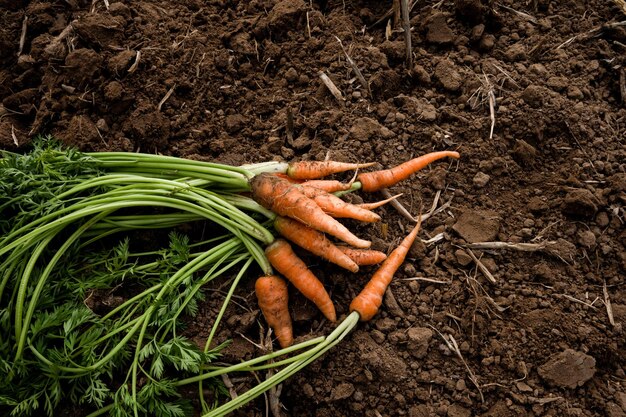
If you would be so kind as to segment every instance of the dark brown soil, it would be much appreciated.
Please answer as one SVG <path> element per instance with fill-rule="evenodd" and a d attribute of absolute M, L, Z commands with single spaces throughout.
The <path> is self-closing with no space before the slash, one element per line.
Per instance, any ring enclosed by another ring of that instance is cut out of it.
<path fill-rule="evenodd" d="M 412 212 L 431 205 L 438 190 L 441 202 L 452 200 L 451 207 L 424 223 L 422 239 L 444 233 L 437 243 L 416 245 L 392 285 L 382 312 L 370 323 L 362 324 L 339 346 L 285 384 L 281 397 L 287 416 L 626 416 L 626 246 L 626 85 L 626 27 L 612 24 L 626 19 L 626 12 L 607 0 L 533 1 L 526 2 L 477 0 L 419 1 L 411 13 L 414 68 L 405 69 L 403 33 L 378 20 L 390 9 L 392 1 L 223 0 L 113 1 L 107 11 L 102 1 L 0 1 L 0 148 L 24 150 L 35 133 L 49 133 L 84 150 L 138 150 L 238 164 L 268 160 L 323 159 L 378 162 L 387 167 L 432 150 L 459 149 L 461 163 L 439 163 L 391 190 L 404 193 L 400 200 Z M 259 353 L 241 334 L 258 341 L 258 312 L 249 280 L 230 312 L 220 339 L 235 339 L 226 357 L 233 362 Z M 353 276 L 307 258 L 330 290 L 341 316 L 372 270 Z M 390 250 L 410 225 L 393 208 L 379 209 L 387 227 L 350 225 L 382 250 Z M 557 241 L 550 251 L 528 252 L 506 249 L 474 251 L 497 282 L 491 284 L 460 245 L 476 241 L 527 242 Z M 333 329 L 295 293 L 292 298 L 296 334 L 301 340 Z M 192 336 L 202 341 L 218 307 L 217 295 L 206 304 Z M 335 35 L 340 38 L 368 82 L 372 97 L 351 71 Z M 345 100 L 337 101 L 320 81 L 319 72 L 325 72 L 341 91 Z M 244 415 L 266 415 L 263 396 L 244 409 Z M 489 91 L 495 96 L 495 129 L 490 139 Z M 234 391 L 245 389 L 254 379 L 233 376 Z M 23 54 L 17 56 L 24 17 L 28 17 Z M 603 293 L 605 283 L 615 323 L 610 323 Z M 464 360 L 453 353 L 443 337 L 455 340 Z M 293 113 L 293 138 L 287 139 L 287 112 Z M 381 196 L 360 196 L 371 202 Z M 412 277 L 441 281 L 406 280 Z"/>

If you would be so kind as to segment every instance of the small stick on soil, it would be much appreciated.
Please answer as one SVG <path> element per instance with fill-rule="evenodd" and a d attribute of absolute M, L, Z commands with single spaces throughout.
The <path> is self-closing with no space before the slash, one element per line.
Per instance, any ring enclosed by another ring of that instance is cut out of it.
<path fill-rule="evenodd" d="M 475 255 L 470 248 L 465 248 L 466 252 L 472 259 L 477 266 L 481 271 L 482 273 L 490 282 L 495 284 L 497 282 L 495 278 L 491 273 L 484 265 Z"/>
<path fill-rule="evenodd" d="M 11 125 L 11 134 L 13 141 L 16 147 L 19 147 L 19 143 L 17 137 L 15 133 L 14 125 L 12 123 Z"/>
<path fill-rule="evenodd" d="M 227 374 L 222 374 L 221 377 L 225 387 L 229 390 L 229 393 L 232 399 L 234 399 L 238 397 L 238 395 L 234 388 L 233 384 L 230 380 Z"/>
<path fill-rule="evenodd" d="M 535 244 L 531 243 L 523 243 L 501 242 L 478 242 L 461 245 L 467 248 L 474 249 L 484 250 L 495 249 L 512 249 L 520 251 L 528 252 L 532 252 L 546 250 L 550 245 L 554 245 L 558 242 L 552 241 L 544 242 Z"/>
<path fill-rule="evenodd" d="M 163 105 L 170 97 L 173 93 L 176 87 L 176 84 L 174 84 L 167 92 L 161 101 L 159 102 L 158 107 L 158 111 L 160 112 Z"/>
<path fill-rule="evenodd" d="M 293 112 L 291 108 L 292 107 L 287 107 L 286 114 L 286 131 L 287 141 L 291 147 L 292 145 L 293 147 L 294 133 L 294 127 Z"/>
<path fill-rule="evenodd" d="M 496 3 L 499 7 L 504 9 L 521 17 L 535 24 L 539 23 L 538 22 L 536 18 L 528 14 L 514 9 L 510 7 L 504 5 L 500 3 Z"/>
<path fill-rule="evenodd" d="M 411 33 L 410 26 L 409 11 L 408 0 L 400 0 L 401 5 L 402 21 L 402 26 L 404 30 L 404 34 L 406 49 L 406 63 L 408 70 L 412 69 L 413 65 L 413 61 L 411 39 Z"/>
<path fill-rule="evenodd" d="M 21 33 L 19 42 L 19 46 L 17 54 L 18 57 L 22 54 L 25 43 L 27 28 L 28 16 L 25 15 L 22 24 Z"/>
<path fill-rule="evenodd" d="M 491 123 L 489 139 L 491 140 L 493 137 L 493 133 L 495 125 L 495 103 L 496 101 L 494 92 L 493 88 L 489 83 L 488 96 L 489 105 L 490 113 L 490 117 Z"/>
<path fill-rule="evenodd" d="M 451 200 L 443 204 L 441 207 L 437 208 L 438 201 L 441 193 L 440 189 L 436 195 L 432 205 L 430 211 L 425 214 L 421 216 L 421 220 L 424 221 L 432 216 L 441 212 L 448 208 L 451 204 Z M 412 216 L 404 206 L 396 199 L 392 199 L 389 203 L 405 218 L 413 223 L 417 223 L 418 219 Z M 383 196 L 387 199 L 389 199 L 393 197 L 389 191 L 389 190 L 385 188 L 380 191 Z"/>
<path fill-rule="evenodd" d="M 438 242 L 445 239 L 445 234 L 442 232 L 429 239 L 425 240 L 421 239 L 424 244 L 430 244 Z"/>
<path fill-rule="evenodd" d="M 109 7 L 110 5 L 108 0 L 104 0 L 105 7 L 108 11 L 109 9 Z"/>
<path fill-rule="evenodd" d="M 574 42 L 577 41 L 589 39 L 593 37 L 598 36 L 607 29 L 613 29 L 622 26 L 626 26 L 626 21 L 619 21 L 621 22 L 608 23 L 594 28 L 588 31 L 574 36 L 557 46 L 557 50 Z"/>
<path fill-rule="evenodd" d="M 355 73 L 357 77 L 363 86 L 366 90 L 368 97 L 372 97 L 371 91 L 368 83 L 365 79 L 360 70 L 356 64 L 349 55 L 344 47 L 342 42 L 339 37 L 335 36 L 348 62 Z"/>
<path fill-rule="evenodd" d="M 567 294 L 555 294 L 555 296 L 559 296 L 567 299 L 573 302 L 579 303 L 591 308 L 596 309 L 596 308 L 593 304 L 595 301 L 591 303 L 588 303 L 586 302 L 571 296 Z"/>
<path fill-rule="evenodd" d="M 484 397 L 476 376 L 471 369 L 467 363 L 464 359 L 461 353 L 457 343 L 453 336 L 449 333 L 446 337 L 433 326 L 429 324 L 427 325 L 437 332 L 444 341 L 450 350 L 454 352 L 464 365 L 469 374 L 469 378 L 477 389 L 481 398 L 481 402 L 484 403 Z"/>
<path fill-rule="evenodd" d="M 400 280 L 409 281 L 421 281 L 438 284 L 449 284 L 453 281 L 449 280 L 450 281 L 438 280 L 429 278 L 421 277 L 412 277 L 408 278 L 405 278 Z"/>
<path fill-rule="evenodd" d="M 308 37 L 309 39 L 313 36 L 311 36 L 310 22 L 309 15 L 309 11 L 307 11 L 306 14 L 306 24 Z"/>
<path fill-rule="evenodd" d="M 340 102 L 342 102 L 345 100 L 341 92 L 336 86 L 333 82 L 324 72 L 320 72 L 319 75 L 322 81 L 326 86 L 334 97 Z"/>
<path fill-rule="evenodd" d="M 606 307 L 606 309 L 610 324 L 615 327 L 615 322 L 612 309 L 611 303 L 608 292 L 606 281 L 604 281 L 603 286 L 604 303 Z"/>
<path fill-rule="evenodd" d="M 141 56 L 141 52 L 139 49 L 136 53 L 136 55 L 133 63 L 127 72 L 131 74 L 135 72 L 137 70 L 140 60 Z M 198 66 L 197 68 L 197 74 L 198 72 Z M 204 54 L 203 57 L 204 59 Z"/>

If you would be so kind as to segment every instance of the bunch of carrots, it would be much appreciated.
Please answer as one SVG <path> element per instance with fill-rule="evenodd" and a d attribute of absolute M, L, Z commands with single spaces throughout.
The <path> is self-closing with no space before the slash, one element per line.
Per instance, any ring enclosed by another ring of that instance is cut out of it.
<path fill-rule="evenodd" d="M 387 257 L 384 253 L 368 249 L 372 243 L 356 236 L 336 219 L 348 218 L 366 222 L 377 222 L 381 218 L 371 210 L 384 204 L 395 197 L 375 203 L 356 205 L 345 202 L 334 194 L 359 189 L 368 192 L 373 192 L 395 185 L 436 160 L 447 157 L 458 159 L 461 155 L 454 151 L 441 151 L 423 155 L 390 169 L 358 174 L 350 183 L 319 179 L 335 173 L 366 168 L 372 164 L 355 164 L 330 161 L 319 162 L 313 161 L 290 163 L 285 174 L 262 173 L 250 179 L 252 198 L 261 205 L 276 214 L 273 227 L 283 238 L 277 239 L 265 248 L 265 255 L 274 269 L 283 276 L 309 300 L 313 302 L 329 321 L 335 322 L 337 318 L 334 304 L 324 286 L 302 260 L 295 254 L 288 240 L 311 253 L 354 273 L 363 265 L 373 265 L 383 262 L 362 291 L 351 303 L 350 312 L 356 312 L 362 321 L 368 321 L 375 316 L 382 302 L 383 296 L 395 273 L 403 262 L 419 231 L 420 221 L 396 249 Z M 285 348 L 293 343 L 292 324 L 288 309 L 288 285 L 279 275 L 269 274 L 258 278 L 255 288 L 259 306 L 268 324 L 273 330 L 281 347 Z M 330 240 L 328 235 L 344 243 L 339 245 Z"/>
<path fill-rule="evenodd" d="M 8 377 L 0 379 L 0 411 L 9 406 L 13 415 L 34 415 L 45 406 L 48 416 L 67 399 L 98 409 L 89 416 L 137 414 L 146 410 L 172 410 L 169 415 L 178 415 L 170 401 L 179 386 L 197 384 L 204 417 L 223 416 L 291 376 L 340 342 L 358 322 L 372 319 L 377 313 L 386 289 L 417 236 L 419 223 L 390 255 L 369 249 L 372 243 L 356 236 L 336 219 L 348 218 L 369 223 L 381 220 L 373 210 L 391 200 L 359 205 L 345 203 L 339 196 L 357 190 L 372 192 L 395 185 L 436 160 L 448 157 L 459 159 L 459 153 L 451 151 L 428 153 L 391 169 L 358 173 L 349 183 L 322 179 L 342 171 L 366 169 L 372 165 L 331 162 L 267 162 L 237 167 L 166 156 L 121 152 L 84 154 L 59 147 L 48 138 L 42 138 L 27 156 L 0 151 L 0 340 L 0 368 Z M 329 334 L 293 345 L 293 331 L 288 306 L 288 285 L 284 278 L 313 303 L 331 323 L 337 320 L 335 306 L 323 284 L 295 253 L 289 242 L 355 274 L 362 265 L 382 264 L 350 306 L 351 313 Z M 260 309 L 283 349 L 229 366 L 211 363 L 223 345 L 211 348 L 214 335 L 240 279 L 254 261 L 264 273 L 255 284 Z M 155 228 L 167 229 L 203 219 L 221 226 L 222 234 L 188 245 L 176 238 L 162 260 L 145 260 L 162 252 L 129 253 L 127 242 L 106 259 L 93 260 L 93 248 L 106 245 L 105 236 Z M 238 267 L 238 271 L 211 328 L 203 351 L 176 335 L 179 317 L 193 306 L 203 286 Z M 266 380 L 217 408 L 206 402 L 202 382 L 232 372 L 247 372 L 282 367 Z M 85 291 L 113 290 L 122 285 L 135 285 L 142 290 L 103 315 L 86 307 Z M 175 368 L 175 380 L 164 372 L 163 347 L 168 347 L 168 366 Z M 200 246 L 204 249 L 190 253 L 187 248 Z M 122 384 L 113 381 L 113 376 L 122 375 Z M 77 400 L 75 389 L 85 393 Z M 266 229 L 270 221 L 275 233 Z"/>

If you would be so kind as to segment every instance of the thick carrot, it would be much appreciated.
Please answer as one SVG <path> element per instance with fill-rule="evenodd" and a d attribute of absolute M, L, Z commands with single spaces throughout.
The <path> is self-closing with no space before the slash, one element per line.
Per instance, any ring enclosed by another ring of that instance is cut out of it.
<path fill-rule="evenodd" d="M 357 206 L 367 210 L 372 210 L 382 206 L 391 201 L 403 195 L 404 194 L 400 193 L 387 199 L 376 202 L 370 203 L 366 203 L 358 204 Z"/>
<path fill-rule="evenodd" d="M 304 195 L 300 186 L 291 183 L 272 174 L 259 174 L 250 181 L 253 199 L 266 208 L 279 215 L 293 218 L 315 229 L 329 234 L 357 248 L 367 248 L 371 246 L 371 242 L 358 238 L 344 226 L 325 212 L 312 200 Z"/>
<path fill-rule="evenodd" d="M 308 187 L 312 187 L 331 193 L 348 190 L 352 187 L 352 183 L 344 183 L 340 181 L 334 180 L 310 180 L 301 184 Z"/>
<path fill-rule="evenodd" d="M 274 222 L 274 227 L 278 233 L 292 242 L 318 256 L 353 272 L 358 272 L 359 267 L 349 256 L 343 252 L 328 239 L 326 238 L 324 234 L 297 221 L 286 217 L 277 216 Z"/>
<path fill-rule="evenodd" d="M 388 256 L 383 252 L 374 250 L 364 249 L 356 249 L 345 246 L 338 246 L 339 250 L 345 254 L 354 262 L 359 266 L 374 265 L 379 263 L 385 260 Z"/>
<path fill-rule="evenodd" d="M 286 174 L 295 179 L 316 179 L 336 173 L 357 169 L 369 167 L 376 163 L 347 163 L 332 161 L 300 161 L 296 162 L 290 163 Z"/>
<path fill-rule="evenodd" d="M 310 300 L 316 305 L 326 318 L 332 322 L 336 322 L 336 312 L 332 300 L 323 285 L 300 258 L 294 253 L 288 242 L 282 239 L 277 239 L 265 249 L 265 253 L 272 266 L 289 280 L 306 298 Z"/>
<path fill-rule="evenodd" d="M 268 275 L 257 278 L 255 285 L 255 290 L 259 306 L 267 323 L 273 330 L 281 347 L 285 348 L 293 344 L 293 334 L 292 323 L 288 308 L 288 290 L 287 283 L 281 278 L 275 275 Z"/>
<path fill-rule="evenodd" d="M 380 216 L 368 210 L 346 202 L 334 195 L 318 189 L 304 185 L 302 187 L 303 193 L 314 201 L 324 212 L 333 217 L 338 218 L 349 218 L 365 222 L 375 222 L 380 220 Z"/>
<path fill-rule="evenodd" d="M 382 302 L 383 296 L 395 273 L 402 264 L 418 233 L 421 222 L 420 221 L 404 240 L 392 252 L 375 273 L 365 287 L 355 299 L 350 303 L 350 311 L 358 311 L 361 321 L 368 321 L 375 316 Z"/>
<path fill-rule="evenodd" d="M 357 179 L 361 184 L 363 191 L 372 192 L 391 186 L 407 178 L 414 173 L 422 169 L 432 162 L 445 157 L 451 157 L 456 159 L 460 159 L 460 154 L 455 151 L 441 151 L 427 154 L 413 159 L 390 169 L 359 174 Z"/>

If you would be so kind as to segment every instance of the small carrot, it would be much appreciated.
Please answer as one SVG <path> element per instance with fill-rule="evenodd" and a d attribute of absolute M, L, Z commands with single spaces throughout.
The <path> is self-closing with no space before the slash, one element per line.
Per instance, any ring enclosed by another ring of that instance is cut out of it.
<path fill-rule="evenodd" d="M 340 181 L 334 180 L 310 180 L 302 183 L 303 186 L 312 187 L 331 193 L 342 191 L 347 191 L 352 187 L 352 183 L 344 183 Z"/>
<path fill-rule="evenodd" d="M 432 162 L 445 157 L 451 157 L 456 159 L 460 159 L 460 154 L 455 151 L 441 151 L 426 154 L 408 161 L 395 167 L 390 169 L 359 174 L 357 179 L 361 184 L 363 191 L 372 192 L 391 186 L 407 178 L 414 173 L 422 169 Z"/>
<path fill-rule="evenodd" d="M 324 234 L 297 221 L 286 217 L 277 216 L 274 222 L 274 227 L 278 233 L 292 242 L 314 254 L 320 257 L 338 265 L 354 273 L 358 272 L 359 267 L 349 256 L 343 252 L 328 239 L 326 238 Z"/>
<path fill-rule="evenodd" d="M 287 172 L 288 176 L 295 179 L 316 179 L 336 173 L 357 169 L 370 167 L 376 163 L 346 163 L 334 161 L 300 161 L 296 162 L 290 163 Z"/>
<path fill-rule="evenodd" d="M 304 180 L 298 180 L 290 177 L 285 173 L 274 173 L 274 175 L 280 178 L 288 181 L 292 183 L 296 183 L 299 184 L 304 182 Z"/>
<path fill-rule="evenodd" d="M 293 334 L 292 323 L 288 308 L 288 290 L 287 283 L 281 278 L 275 275 L 268 275 L 257 278 L 255 285 L 255 292 L 258 300 L 258 304 L 268 325 L 272 328 L 276 336 L 281 347 L 285 348 L 293 344 Z"/>
<path fill-rule="evenodd" d="M 359 266 L 374 265 L 379 263 L 385 260 L 388 256 L 383 252 L 374 250 L 362 249 L 356 249 L 345 246 L 338 246 L 339 250 L 345 254 L 354 262 Z"/>
<path fill-rule="evenodd" d="M 398 198 L 404 194 L 400 193 L 387 199 L 376 202 L 371 203 L 367 203 L 357 204 L 357 206 L 367 210 L 372 210 L 382 206 L 389 202 Z"/>
<path fill-rule="evenodd" d="M 368 321 L 375 316 L 382 302 L 383 296 L 395 273 L 403 262 L 418 233 L 421 221 L 416 224 L 412 231 L 405 238 L 397 248 L 396 247 L 375 273 L 365 287 L 355 299 L 350 303 L 350 311 L 358 311 L 361 321 Z"/>
<path fill-rule="evenodd" d="M 371 246 L 371 242 L 358 238 L 343 225 L 326 213 L 312 200 L 303 194 L 301 187 L 273 175 L 264 173 L 256 176 L 250 181 L 253 199 L 266 208 L 279 215 L 293 218 L 315 229 L 333 236 L 357 248 L 367 248 Z"/>
<path fill-rule="evenodd" d="M 349 218 L 365 222 L 375 222 L 380 220 L 380 216 L 368 210 L 346 202 L 334 195 L 318 189 L 304 185 L 301 186 L 303 193 L 314 201 L 326 214 L 336 218 Z"/>
<path fill-rule="evenodd" d="M 277 239 L 265 249 L 265 253 L 269 261 L 273 267 L 290 281 L 303 295 L 314 303 L 326 318 L 332 322 L 336 322 L 336 312 L 332 300 L 323 285 L 300 258 L 294 253 L 288 242 L 282 239 Z"/>

